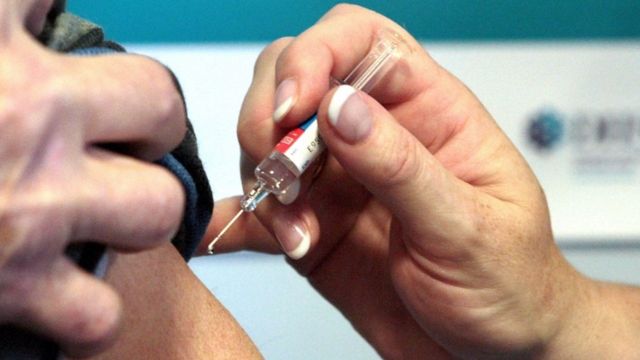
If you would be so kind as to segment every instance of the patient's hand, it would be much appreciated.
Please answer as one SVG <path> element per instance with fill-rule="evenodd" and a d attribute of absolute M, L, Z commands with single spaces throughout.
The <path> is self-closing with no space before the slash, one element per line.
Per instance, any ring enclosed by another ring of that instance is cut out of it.
<path fill-rule="evenodd" d="M 65 247 L 72 242 L 91 240 L 129 251 L 143 250 L 170 240 L 180 224 L 184 201 L 183 190 L 178 181 L 164 169 L 147 162 L 159 158 L 180 143 L 186 128 L 183 104 L 170 76 L 163 66 L 147 58 L 125 55 L 84 58 L 59 55 L 46 50 L 35 41 L 33 35 L 41 30 L 51 1 L 14 0 L 0 2 L 0 323 L 10 322 L 54 338 L 69 354 L 84 355 L 100 351 L 114 339 L 120 318 L 120 300 L 109 286 L 80 270 L 62 254 Z M 103 150 L 102 144 L 118 144 L 126 155 Z"/>

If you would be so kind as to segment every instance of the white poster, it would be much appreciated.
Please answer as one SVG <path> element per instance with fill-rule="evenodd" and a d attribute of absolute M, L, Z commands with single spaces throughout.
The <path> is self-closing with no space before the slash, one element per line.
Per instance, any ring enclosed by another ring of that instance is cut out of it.
<path fill-rule="evenodd" d="M 529 162 L 540 180 L 548 198 L 555 235 L 559 242 L 612 241 L 640 241 L 640 42 L 623 42 L 533 43 L 490 43 L 426 45 L 433 57 L 459 77 L 476 93 Z M 239 153 L 235 131 L 235 125 L 242 100 L 251 80 L 254 61 L 263 45 L 203 45 L 199 46 L 171 46 L 135 47 L 139 51 L 159 58 L 174 70 L 180 79 L 186 94 L 190 115 L 199 136 L 202 155 L 211 178 L 216 199 L 241 192 L 238 170 Z"/>

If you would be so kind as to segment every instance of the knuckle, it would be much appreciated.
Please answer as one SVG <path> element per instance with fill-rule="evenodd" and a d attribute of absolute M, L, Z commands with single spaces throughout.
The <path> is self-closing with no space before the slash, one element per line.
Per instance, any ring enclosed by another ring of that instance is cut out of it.
<path fill-rule="evenodd" d="M 334 15 L 338 15 L 351 14 L 355 12 L 359 12 L 363 10 L 364 9 L 360 6 L 356 5 L 347 3 L 340 3 L 332 7 L 327 14 L 332 16 Z"/>
<path fill-rule="evenodd" d="M 0 135 L 5 144 L 17 141 L 23 144 L 32 144 L 32 141 L 40 138 L 54 126 L 61 126 L 63 122 L 57 121 L 60 117 L 54 116 L 66 110 L 69 105 L 70 101 L 60 82 L 51 73 L 40 70 L 37 83 L 32 80 L 33 75 L 23 74 L 18 69 L 15 74 L 6 79 L 3 75 L 0 79 L 1 83 L 0 88 Z"/>
<path fill-rule="evenodd" d="M 257 128 L 256 122 L 258 118 L 251 112 L 244 112 L 241 114 L 241 118 L 237 125 L 236 133 L 239 143 L 242 148 L 245 148 L 252 143 L 252 134 L 254 134 Z"/>
<path fill-rule="evenodd" d="M 184 112 L 184 107 L 183 100 L 175 90 L 175 88 L 163 98 L 164 100 L 159 105 L 160 113 L 159 120 L 156 125 L 158 131 L 156 132 L 168 135 L 166 139 L 171 145 L 171 147 L 177 146 L 181 142 L 185 135 L 187 130 L 186 119 Z"/>
<path fill-rule="evenodd" d="M 273 131 L 274 125 L 270 118 L 261 116 L 256 112 L 260 109 L 256 109 L 241 112 L 241 118 L 237 125 L 237 136 L 240 147 L 244 154 L 248 156 L 255 162 L 268 154 L 271 149 L 271 145 L 278 141 L 277 136 Z"/>
<path fill-rule="evenodd" d="M 294 37 L 290 36 L 285 36 L 287 37 L 282 37 L 274 41 L 269 45 L 270 51 L 273 51 L 277 53 L 281 52 L 281 50 L 289 45 L 294 39 Z"/>
<path fill-rule="evenodd" d="M 293 41 L 294 37 L 283 37 L 274 41 L 267 46 L 262 50 L 258 56 L 254 65 L 253 70 L 254 78 L 263 64 L 272 62 L 274 58 L 280 55 L 285 48 Z"/>
<path fill-rule="evenodd" d="M 78 356 L 83 356 L 90 355 L 101 349 L 109 346 L 114 342 L 121 319 L 121 315 L 118 308 L 105 308 L 101 311 L 97 312 L 93 316 L 80 313 L 69 318 L 74 322 L 69 327 L 73 335 L 74 341 L 71 352 Z"/>
<path fill-rule="evenodd" d="M 59 196 L 51 194 L 51 191 L 45 189 L 41 191 L 35 191 L 25 195 L 21 194 L 16 194 L 9 199 L 11 205 L 0 210 L 0 271 L 5 266 L 24 266 L 28 260 L 40 255 L 54 254 L 57 249 L 61 248 L 69 236 L 70 232 L 67 219 L 68 212 L 66 202 L 61 200 Z"/>
<path fill-rule="evenodd" d="M 159 174 L 157 182 L 158 186 L 154 191 L 153 195 L 150 195 L 149 202 L 150 200 L 149 208 L 151 212 L 149 217 L 150 222 L 149 240 L 155 242 L 162 242 L 171 239 L 176 233 L 182 221 L 186 197 L 185 193 L 180 183 L 173 175 L 169 174 L 166 170 L 162 169 L 163 174 Z"/>
<path fill-rule="evenodd" d="M 41 76 L 39 81 L 35 83 L 31 80 L 33 90 L 37 92 L 39 96 L 35 97 L 44 105 L 48 105 L 47 108 L 59 111 L 68 111 L 73 105 L 73 96 L 72 92 L 68 91 L 68 77 L 62 73 L 56 74 L 54 69 L 50 69 L 45 75 Z"/>
<path fill-rule="evenodd" d="M 171 143 L 172 146 L 177 146 L 184 137 L 187 130 L 185 105 L 179 89 L 179 85 L 173 73 L 166 67 L 157 61 L 150 58 L 143 58 L 148 62 L 144 65 L 149 73 L 149 78 L 154 79 L 154 89 L 158 95 L 157 100 L 153 105 L 156 116 L 153 130 L 157 134 L 162 134 L 162 138 Z"/>
<path fill-rule="evenodd" d="M 170 75 L 164 78 L 163 80 L 159 81 L 158 88 L 160 92 L 160 102 L 156 105 L 159 112 L 159 117 L 164 123 L 159 124 L 159 126 L 176 124 L 175 119 L 184 119 L 184 114 L 183 101 Z M 179 123 L 183 130 L 186 126 L 184 121 L 180 121 Z M 171 122 L 168 124 L 165 122 Z"/>

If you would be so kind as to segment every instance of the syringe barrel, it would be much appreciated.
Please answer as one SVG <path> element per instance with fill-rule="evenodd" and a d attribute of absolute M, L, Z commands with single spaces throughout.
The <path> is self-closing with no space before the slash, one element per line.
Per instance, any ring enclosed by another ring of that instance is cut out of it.
<path fill-rule="evenodd" d="M 271 154 L 258 165 L 255 170 L 255 175 L 258 181 L 253 190 L 242 199 L 242 206 L 245 211 L 253 211 L 259 202 L 269 193 L 280 195 L 284 194 L 289 186 L 304 173 L 307 168 L 322 154 L 326 147 L 318 132 L 317 116 L 313 115 L 297 128 L 289 132 L 275 147 Z M 368 53 L 347 77 L 344 82 L 359 90 L 368 92 L 377 84 L 409 49 L 407 45 L 397 33 L 385 29 L 379 32 L 376 40 Z"/>
<path fill-rule="evenodd" d="M 299 177 L 293 169 L 295 168 L 289 159 L 281 153 L 277 151 L 274 151 L 258 165 L 255 170 L 255 175 L 258 180 L 263 183 L 265 190 L 276 195 L 280 195 Z"/>
<path fill-rule="evenodd" d="M 250 192 L 243 196 L 240 202 L 242 210 L 246 212 L 252 212 L 257 208 L 258 204 L 270 194 L 281 195 L 285 193 L 287 189 L 299 176 L 289 158 L 278 151 L 273 151 L 270 155 L 261 162 L 255 169 L 254 173 L 257 180 Z"/>

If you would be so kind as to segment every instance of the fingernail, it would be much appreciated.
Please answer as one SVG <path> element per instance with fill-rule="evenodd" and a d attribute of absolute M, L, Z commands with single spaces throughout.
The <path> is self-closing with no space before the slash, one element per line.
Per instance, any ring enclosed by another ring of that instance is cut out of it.
<path fill-rule="evenodd" d="M 292 78 L 288 78 L 281 82 L 277 88 L 275 98 L 275 110 L 273 114 L 273 121 L 277 123 L 283 119 L 289 112 L 293 106 L 297 98 L 297 93 L 298 89 L 296 80 Z"/>
<path fill-rule="evenodd" d="M 300 183 L 299 179 L 297 179 L 287 187 L 283 193 L 277 196 L 277 198 L 279 202 L 285 205 L 289 205 L 295 201 L 299 193 L 300 189 Z"/>
<path fill-rule="evenodd" d="M 306 255 L 310 247 L 310 234 L 305 224 L 296 215 L 284 213 L 274 223 L 274 232 L 284 252 L 292 259 L 297 260 Z"/>
<path fill-rule="evenodd" d="M 344 140 L 350 143 L 355 143 L 367 137 L 370 132 L 372 120 L 370 111 L 367 105 L 353 87 L 346 85 L 341 85 L 335 92 L 330 102 L 328 112 L 329 121 Z"/>

